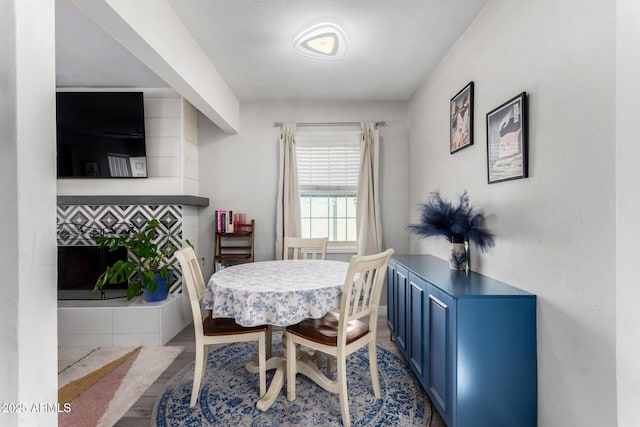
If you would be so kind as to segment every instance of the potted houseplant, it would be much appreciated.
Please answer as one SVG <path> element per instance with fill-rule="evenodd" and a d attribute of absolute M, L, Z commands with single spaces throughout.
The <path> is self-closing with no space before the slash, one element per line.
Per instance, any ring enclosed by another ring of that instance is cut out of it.
<path fill-rule="evenodd" d="M 115 284 L 128 281 L 127 294 L 127 300 L 131 300 L 143 290 L 145 301 L 160 301 L 167 298 L 174 261 L 173 254 L 177 248 L 170 242 L 168 233 L 162 241 L 157 241 L 159 236 L 157 229 L 160 224 L 157 219 L 151 219 L 145 225 L 142 231 L 130 233 L 125 235 L 94 236 L 95 242 L 102 247 L 108 247 L 112 252 L 119 247 L 125 247 L 134 256 L 135 261 L 130 260 L 125 261 L 119 260 L 107 268 L 105 272 L 99 277 L 93 291 L 97 291 L 109 284 Z"/>
<path fill-rule="evenodd" d="M 459 197 L 457 206 L 443 198 L 438 190 L 431 193 L 427 201 L 421 205 L 421 215 L 419 224 L 412 224 L 407 227 L 408 231 L 423 237 L 440 237 L 452 242 L 451 253 L 449 260 L 450 268 L 456 270 L 466 270 L 468 266 L 468 251 L 469 242 L 472 242 L 483 252 L 494 246 L 493 234 L 484 228 L 484 215 L 471 206 L 467 192 L 465 190 Z"/>

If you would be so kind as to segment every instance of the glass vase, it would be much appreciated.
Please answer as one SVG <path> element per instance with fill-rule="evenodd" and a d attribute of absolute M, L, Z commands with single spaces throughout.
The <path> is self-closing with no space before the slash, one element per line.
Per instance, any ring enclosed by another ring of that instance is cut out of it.
<path fill-rule="evenodd" d="M 455 270 L 461 270 L 466 271 L 468 262 L 466 244 L 464 243 L 457 243 L 451 242 L 451 249 L 449 257 L 449 263 L 450 269 Z"/>

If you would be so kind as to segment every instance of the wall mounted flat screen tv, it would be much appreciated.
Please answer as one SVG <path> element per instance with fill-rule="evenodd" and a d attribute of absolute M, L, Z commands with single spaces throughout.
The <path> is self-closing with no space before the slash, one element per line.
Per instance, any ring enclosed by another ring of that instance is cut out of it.
<path fill-rule="evenodd" d="M 58 92 L 56 101 L 57 123 L 57 178 L 147 178 L 147 172 L 143 96 L 142 92 Z"/>

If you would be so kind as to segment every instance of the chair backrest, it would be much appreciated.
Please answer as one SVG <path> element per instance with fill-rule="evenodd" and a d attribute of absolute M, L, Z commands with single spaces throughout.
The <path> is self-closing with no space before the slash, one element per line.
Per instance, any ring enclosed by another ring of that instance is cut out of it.
<path fill-rule="evenodd" d="M 196 336 L 203 336 L 203 319 L 206 315 L 206 311 L 202 309 L 202 301 L 204 297 L 204 282 L 198 259 L 197 260 L 194 250 L 188 246 L 176 251 L 174 254 L 180 265 L 182 272 L 183 282 L 186 286 L 192 311 Z"/>
<path fill-rule="evenodd" d="M 346 328 L 349 321 L 369 316 L 369 331 L 376 331 L 378 308 L 387 269 L 390 258 L 394 252 L 393 248 L 377 254 L 364 256 L 352 256 L 347 272 L 341 298 L 338 338 L 338 342 L 346 340 Z"/>
<path fill-rule="evenodd" d="M 309 255 L 313 259 L 325 259 L 327 246 L 328 238 L 308 238 L 288 237 L 284 236 L 284 242 L 283 259 L 289 259 L 289 251 L 292 250 L 293 254 L 292 259 L 308 259 Z"/>

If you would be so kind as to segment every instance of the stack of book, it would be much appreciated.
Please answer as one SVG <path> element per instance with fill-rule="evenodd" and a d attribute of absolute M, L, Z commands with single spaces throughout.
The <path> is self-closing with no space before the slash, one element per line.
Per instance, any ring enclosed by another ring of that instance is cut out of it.
<path fill-rule="evenodd" d="M 230 233 L 239 232 L 243 231 L 244 226 L 246 222 L 246 214 L 242 213 L 238 213 L 234 214 L 232 210 L 215 210 L 216 232 L 219 233 Z"/>

